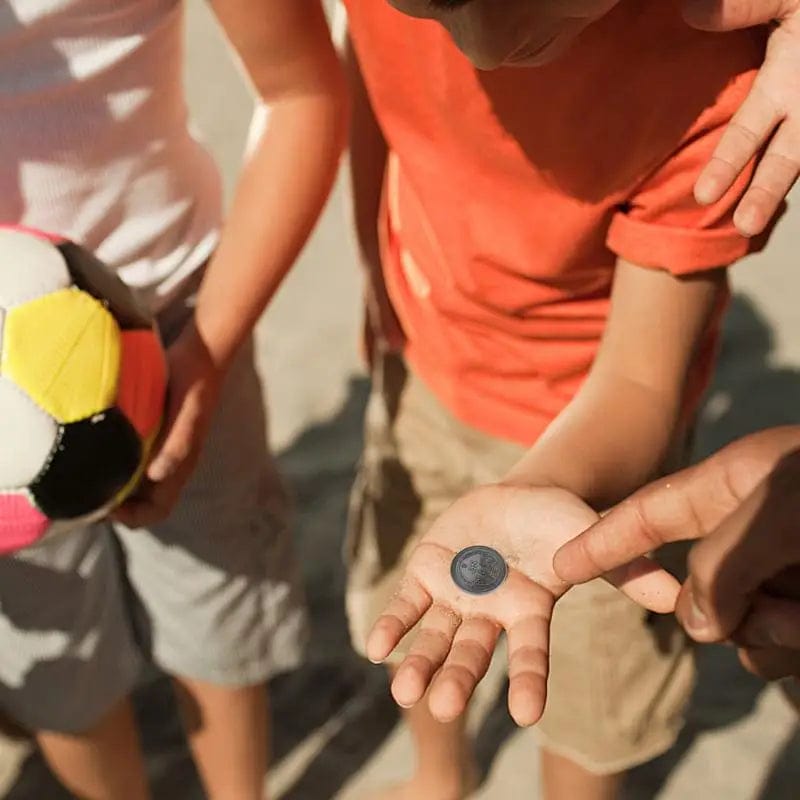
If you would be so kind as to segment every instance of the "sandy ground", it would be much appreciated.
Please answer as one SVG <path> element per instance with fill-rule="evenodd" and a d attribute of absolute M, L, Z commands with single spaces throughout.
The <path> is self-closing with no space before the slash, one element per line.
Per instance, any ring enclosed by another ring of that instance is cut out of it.
<path fill-rule="evenodd" d="M 411 749 L 387 694 L 383 672 L 360 661 L 349 652 L 342 608 L 343 571 L 339 555 L 344 527 L 347 492 L 360 446 L 360 421 L 367 385 L 358 360 L 359 280 L 344 219 L 343 191 L 339 187 L 316 234 L 260 326 L 259 345 L 269 393 L 273 441 L 297 499 L 297 544 L 304 567 L 315 630 L 309 661 L 301 671 L 275 681 L 272 690 L 275 729 L 271 796 L 292 800 L 352 799 L 374 786 L 402 778 L 411 767 Z M 768 688 L 739 669 L 729 650 L 707 647 L 700 655 L 701 676 L 685 732 L 672 752 L 633 773 L 625 794 L 631 800 L 695 800 L 789 800 L 800 796 L 800 734 L 795 715 L 777 688 Z M 800 273 L 795 270 L 800 214 L 796 209 L 785 216 L 766 255 L 751 259 L 735 269 L 736 298 L 727 324 L 725 350 L 699 433 L 698 454 L 706 454 L 736 436 L 767 425 L 795 421 L 800 403 Z M 188 86 L 198 126 L 223 165 L 228 188 L 235 172 L 251 111 L 250 97 L 229 59 L 203 3 L 191 3 L 188 32 Z M 485 782 L 477 797 L 516 800 L 538 797 L 534 734 L 516 731 L 503 708 L 503 677 L 499 664 L 483 690 L 471 721 Z M 142 688 L 137 700 L 156 800 L 199 800 L 203 795 L 185 749 L 165 682 L 154 680 Z M 7 742 L 0 747 L 0 789 L 11 800 L 58 800 L 65 797 L 36 755 L 27 756 L 26 747 Z"/>

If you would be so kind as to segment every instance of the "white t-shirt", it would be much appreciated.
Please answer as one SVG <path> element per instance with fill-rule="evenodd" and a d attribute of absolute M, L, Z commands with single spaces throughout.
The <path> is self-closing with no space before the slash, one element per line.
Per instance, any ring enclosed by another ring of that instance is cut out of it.
<path fill-rule="evenodd" d="M 142 289 L 154 309 L 162 308 L 182 282 L 209 257 L 217 241 L 221 215 L 221 183 L 214 161 L 190 133 L 183 89 L 183 0 L 1 0 L 0 5 L 0 222 L 23 224 L 68 237 L 90 248 L 118 271 L 126 282 Z"/>

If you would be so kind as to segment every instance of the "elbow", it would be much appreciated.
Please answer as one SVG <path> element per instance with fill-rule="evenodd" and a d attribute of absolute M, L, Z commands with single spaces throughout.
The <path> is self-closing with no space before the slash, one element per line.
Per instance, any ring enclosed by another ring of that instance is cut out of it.
<path fill-rule="evenodd" d="M 332 54 L 331 59 L 323 59 L 309 66 L 292 81 L 279 87 L 255 85 L 257 101 L 260 105 L 271 110 L 270 116 L 283 108 L 298 120 L 303 120 L 302 125 L 314 129 L 318 141 L 324 141 L 336 149 L 337 157 L 343 152 L 347 144 L 351 109 L 350 92 L 342 65 L 337 57 Z"/>

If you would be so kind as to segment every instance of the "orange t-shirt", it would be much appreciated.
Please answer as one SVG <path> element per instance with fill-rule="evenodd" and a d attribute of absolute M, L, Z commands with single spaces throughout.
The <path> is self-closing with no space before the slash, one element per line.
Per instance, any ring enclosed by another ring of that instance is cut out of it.
<path fill-rule="evenodd" d="M 763 30 L 711 35 L 694 31 L 682 21 L 674 0 L 624 0 L 606 17 L 587 30 L 565 55 L 549 66 L 482 73 L 474 69 L 436 22 L 405 17 L 382 0 L 348 0 L 350 32 L 373 107 L 390 149 L 381 222 L 384 280 L 405 337 L 405 354 L 415 370 L 458 418 L 491 434 L 525 444 L 531 444 L 574 395 L 590 369 L 608 316 L 611 284 L 617 258 L 682 274 L 728 265 L 748 252 L 750 244 L 734 230 L 731 218 L 736 192 L 712 208 L 700 208 L 693 199 L 693 184 L 728 121 L 745 96 L 765 50 Z M 712 360 L 706 356 L 690 378 L 690 392 L 695 400 L 710 376 Z"/>

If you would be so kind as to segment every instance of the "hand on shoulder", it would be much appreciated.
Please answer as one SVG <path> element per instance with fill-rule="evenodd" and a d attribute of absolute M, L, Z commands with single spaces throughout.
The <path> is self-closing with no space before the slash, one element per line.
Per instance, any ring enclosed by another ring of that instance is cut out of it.
<path fill-rule="evenodd" d="M 703 30 L 724 31 L 773 23 L 765 60 L 748 97 L 731 122 L 711 160 L 697 181 L 695 193 L 699 203 L 710 204 L 720 199 L 753 157 L 767 145 L 752 182 L 739 204 L 733 221 L 745 236 L 759 235 L 768 227 L 800 173 L 800 0 L 684 0 L 684 15 L 688 23 Z"/>

